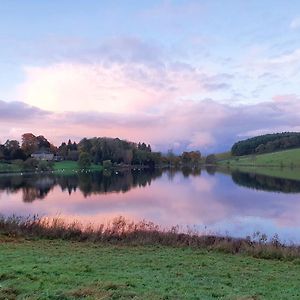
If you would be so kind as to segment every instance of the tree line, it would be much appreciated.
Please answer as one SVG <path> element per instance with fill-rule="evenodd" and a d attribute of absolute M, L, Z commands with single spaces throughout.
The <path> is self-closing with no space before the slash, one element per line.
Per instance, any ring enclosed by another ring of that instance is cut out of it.
<path fill-rule="evenodd" d="M 58 147 L 51 143 L 42 135 L 37 136 L 31 133 L 26 133 L 22 135 L 21 143 L 16 140 L 7 140 L 4 144 L 0 144 L 0 161 L 5 162 L 17 162 L 22 165 L 26 169 L 36 169 L 38 168 L 47 169 L 49 165 L 38 161 L 32 157 L 33 154 L 40 153 L 46 153 L 53 154 L 54 160 L 67 160 L 76 161 L 84 168 L 96 163 L 108 167 L 115 165 L 135 165 L 153 168 L 159 165 L 176 166 L 185 165 L 190 166 L 202 164 L 202 157 L 200 151 L 196 151 L 184 152 L 180 155 L 175 155 L 171 149 L 165 154 L 153 151 L 151 145 L 143 142 L 137 143 L 117 138 L 102 137 L 84 138 L 78 143 L 69 139 L 67 142 L 63 142 Z"/>
<path fill-rule="evenodd" d="M 270 153 L 276 151 L 285 150 L 300 147 L 300 133 L 294 132 L 282 132 L 284 133 L 267 134 L 247 139 L 236 143 L 232 146 L 231 151 L 232 155 L 237 156 L 256 154 Z"/>

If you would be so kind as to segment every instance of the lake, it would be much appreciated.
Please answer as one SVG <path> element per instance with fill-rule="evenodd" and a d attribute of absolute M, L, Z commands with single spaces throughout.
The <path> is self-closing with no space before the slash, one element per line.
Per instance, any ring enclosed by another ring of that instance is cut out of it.
<path fill-rule="evenodd" d="M 35 215 L 53 217 L 58 216 L 67 220 L 77 220 L 85 224 L 90 223 L 97 224 L 104 223 L 118 216 L 123 216 L 131 220 L 148 220 L 164 227 L 179 225 L 182 230 L 189 228 L 198 230 L 203 233 L 224 234 L 237 237 L 244 237 L 257 231 L 265 233 L 269 236 L 278 235 L 282 241 L 300 243 L 300 181 L 275 178 L 250 173 L 232 172 L 228 170 L 219 172 L 213 167 L 205 169 L 161 170 L 132 170 L 100 173 L 84 172 L 70 174 L 58 173 L 16 175 L 12 176 L 0 175 L 0 213 L 6 216 L 14 215 L 21 216 Z"/>

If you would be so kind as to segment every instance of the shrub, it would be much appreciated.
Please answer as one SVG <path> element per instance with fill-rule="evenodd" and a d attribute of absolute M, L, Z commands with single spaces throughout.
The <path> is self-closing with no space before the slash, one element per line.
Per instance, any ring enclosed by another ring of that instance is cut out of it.
<path fill-rule="evenodd" d="M 112 163 L 111 160 L 104 160 L 103 163 L 103 167 L 106 169 L 110 169 L 112 167 Z"/>
<path fill-rule="evenodd" d="M 255 233 L 252 237 L 248 237 L 244 239 L 210 235 L 203 235 L 193 230 L 185 233 L 179 231 L 179 226 L 163 229 L 154 223 L 145 221 L 135 222 L 129 221 L 123 217 L 114 218 L 109 224 L 102 224 L 97 227 L 90 224 L 85 227 L 77 222 L 68 223 L 61 219 L 39 218 L 35 216 L 26 218 L 18 217 L 4 217 L 0 215 L 0 237 L 14 238 L 18 237 L 35 238 L 62 239 L 76 241 L 85 241 L 127 245 L 160 245 L 178 247 L 190 247 L 208 250 L 213 250 L 235 254 L 244 254 L 259 258 L 267 259 L 294 260 L 299 264 L 300 252 L 300 246 L 292 245 L 285 245 L 281 243 L 276 235 L 269 241 L 265 234 Z"/>

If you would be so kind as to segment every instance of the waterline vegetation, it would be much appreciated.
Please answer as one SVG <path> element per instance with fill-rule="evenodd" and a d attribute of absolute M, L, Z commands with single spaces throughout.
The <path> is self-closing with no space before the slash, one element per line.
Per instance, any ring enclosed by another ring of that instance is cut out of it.
<path fill-rule="evenodd" d="M 202 233 L 194 229 L 189 228 L 183 231 L 177 226 L 166 229 L 145 220 L 137 222 L 130 221 L 125 218 L 120 216 L 105 224 L 101 224 L 97 226 L 90 224 L 86 226 L 77 221 L 69 222 L 59 218 L 17 217 L 15 216 L 10 217 L 0 216 L 0 233 L 2 240 L 6 238 L 13 238 L 40 239 L 58 239 L 82 242 L 88 242 L 118 245 L 140 246 L 155 245 L 177 247 L 189 247 L 198 249 L 215 250 L 222 252 L 234 254 L 244 254 L 257 258 L 272 259 L 291 260 L 300 258 L 300 246 L 282 244 L 277 235 L 269 239 L 265 234 L 257 232 L 252 235 L 245 238 L 236 238 Z"/>
<path fill-rule="evenodd" d="M 265 235 L 257 233 L 251 238 L 239 239 L 209 235 L 203 236 L 194 231 L 181 234 L 176 226 L 165 231 L 153 223 L 143 221 L 135 223 L 120 217 L 105 225 L 83 227 L 78 222 L 67 223 L 60 219 L 52 219 L 12 217 L 0 217 L 0 299 L 62 299 L 66 300 L 77 299 L 151 299 L 156 300 L 175 299 L 299 299 L 300 247 L 282 245 L 276 236 L 269 241 Z"/>

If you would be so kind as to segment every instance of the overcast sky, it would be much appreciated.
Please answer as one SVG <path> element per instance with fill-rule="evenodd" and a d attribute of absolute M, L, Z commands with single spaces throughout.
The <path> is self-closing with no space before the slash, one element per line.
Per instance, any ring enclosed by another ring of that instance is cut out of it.
<path fill-rule="evenodd" d="M 2 0 L 0 9 L 0 143 L 9 138 L 20 138 L 25 131 L 44 135 L 56 145 L 69 138 L 79 141 L 82 137 L 109 136 L 151 143 L 154 149 L 164 151 L 171 148 L 175 151 L 198 149 L 205 153 L 226 150 L 236 140 L 263 133 L 279 131 L 300 131 L 300 0 L 250 0 L 147 1 L 51 0 Z"/>

